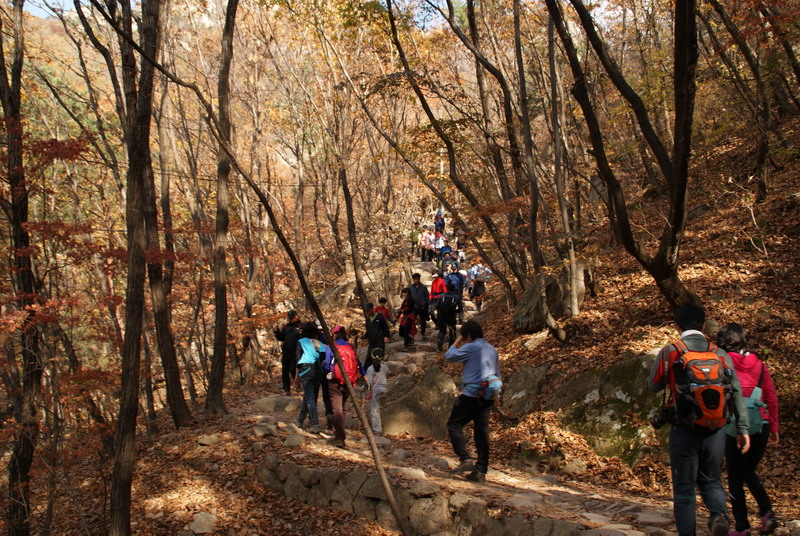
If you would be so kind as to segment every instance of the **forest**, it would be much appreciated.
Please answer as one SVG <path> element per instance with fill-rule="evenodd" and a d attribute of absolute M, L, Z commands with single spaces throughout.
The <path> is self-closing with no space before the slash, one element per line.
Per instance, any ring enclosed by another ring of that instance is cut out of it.
<path fill-rule="evenodd" d="M 797 351 L 800 145 L 800 5 L 794 0 L 543 0 L 205 0 L 95 0 L 35 5 L 13 0 L 0 7 L 0 96 L 3 118 L 0 240 L 5 250 L 0 288 L 2 506 L 8 535 L 175 533 L 143 523 L 141 477 L 145 447 L 223 421 L 241 401 L 280 388 L 280 351 L 272 333 L 292 308 L 329 331 L 338 322 L 363 326 L 362 305 L 373 300 L 368 273 L 378 268 L 410 275 L 409 233 L 417 223 L 431 224 L 438 210 L 465 239 L 467 258 L 481 258 L 494 274 L 487 297 L 487 331 L 500 350 L 503 370 L 549 363 L 563 380 L 576 371 L 578 358 L 599 369 L 629 351 L 645 353 L 668 340 L 670 308 L 687 303 L 703 305 L 718 324 L 736 320 L 746 326 L 772 368 L 786 424 L 769 482 L 782 484 L 782 508 L 798 517 L 796 472 L 800 458 Z M 509 445 L 533 441 L 551 415 L 500 421 Z M 618 469 L 641 492 L 668 487 L 668 468 Z M 321 298 L 348 281 L 354 291 L 334 306 Z M 534 352 L 524 349 L 525 336 L 546 330 L 548 341 Z M 394 305 L 401 288 L 386 288 Z M 295 534 L 274 524 L 272 534 Z"/>

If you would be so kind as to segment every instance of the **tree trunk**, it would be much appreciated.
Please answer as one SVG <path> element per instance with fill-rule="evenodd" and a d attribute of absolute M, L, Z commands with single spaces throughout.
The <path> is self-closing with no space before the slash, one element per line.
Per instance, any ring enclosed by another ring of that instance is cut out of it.
<path fill-rule="evenodd" d="M 222 396 L 228 343 L 227 277 L 226 246 L 229 223 L 229 191 L 228 184 L 231 167 L 230 158 L 221 145 L 218 149 L 216 233 L 213 266 L 215 290 L 215 312 L 214 349 L 205 409 L 207 413 L 220 414 L 227 413 Z M 233 58 L 233 37 L 238 0 L 229 0 L 227 6 L 222 41 L 222 56 L 218 84 L 220 143 L 230 145 L 231 135 L 230 110 L 230 71 Z"/>
<path fill-rule="evenodd" d="M 338 177 L 342 186 L 345 202 L 347 218 L 347 226 L 356 284 L 356 290 L 362 306 L 369 301 L 363 279 L 364 270 L 359 247 L 357 241 L 357 237 L 352 198 L 347 178 L 347 173 L 344 162 L 340 162 L 338 170 Z"/>

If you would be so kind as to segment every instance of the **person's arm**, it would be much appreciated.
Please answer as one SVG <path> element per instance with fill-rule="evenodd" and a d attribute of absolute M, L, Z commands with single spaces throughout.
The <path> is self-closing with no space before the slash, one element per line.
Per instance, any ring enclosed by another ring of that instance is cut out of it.
<path fill-rule="evenodd" d="M 772 380 L 766 365 L 764 365 L 764 376 L 762 382 L 763 400 L 767 405 L 767 410 L 769 418 L 769 425 L 770 429 L 769 438 L 770 443 L 775 444 L 779 443 L 779 419 L 778 400 L 774 384 Z"/>
<path fill-rule="evenodd" d="M 648 384 L 651 391 L 655 392 L 659 392 L 667 386 L 668 380 L 664 375 L 664 371 L 663 360 L 668 359 L 672 345 L 669 345 L 661 349 L 652 366 L 648 380 Z"/>
<path fill-rule="evenodd" d="M 470 343 L 462 344 L 464 341 L 463 337 L 459 335 L 453 344 L 447 351 L 445 354 L 446 359 L 451 362 L 462 362 L 469 358 L 471 354 Z"/>
<path fill-rule="evenodd" d="M 743 454 L 747 452 L 750 446 L 749 429 L 749 420 L 747 410 L 742 393 L 741 384 L 736 373 L 732 360 L 728 354 L 720 349 L 719 353 L 724 360 L 726 365 L 730 369 L 731 379 L 731 393 L 733 401 L 733 411 L 736 418 L 736 431 L 737 435 L 736 439 L 739 449 Z"/>

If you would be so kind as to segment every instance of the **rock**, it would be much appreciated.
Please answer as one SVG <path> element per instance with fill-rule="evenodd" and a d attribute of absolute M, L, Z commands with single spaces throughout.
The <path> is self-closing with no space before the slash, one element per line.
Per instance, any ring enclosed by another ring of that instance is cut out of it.
<path fill-rule="evenodd" d="M 392 530 L 398 530 L 399 528 L 396 520 L 388 502 L 384 501 L 379 501 L 375 506 L 375 518 L 377 523 L 382 527 Z"/>
<path fill-rule="evenodd" d="M 423 480 L 427 479 L 426 473 L 422 470 L 418 468 L 408 467 L 399 467 L 390 469 L 390 473 L 395 475 L 414 480 Z"/>
<path fill-rule="evenodd" d="M 276 416 L 270 415 L 263 415 L 259 421 L 259 424 L 272 425 L 276 425 L 278 421 Z"/>
<path fill-rule="evenodd" d="M 389 457 L 390 460 L 396 463 L 404 462 L 408 456 L 408 452 L 405 449 L 399 448 L 393 450 Z"/>
<path fill-rule="evenodd" d="M 466 522 L 468 526 L 475 527 L 481 527 L 487 516 L 486 512 L 487 506 L 486 502 L 480 499 L 470 498 L 466 505 L 462 510 L 461 516 Z"/>
<path fill-rule="evenodd" d="M 521 509 L 532 509 L 543 502 L 543 498 L 541 494 L 530 492 L 532 493 L 518 494 L 513 496 L 506 500 L 504 504 L 512 508 Z"/>
<path fill-rule="evenodd" d="M 506 536 L 505 526 L 502 521 L 489 517 L 484 521 L 481 533 L 482 536 Z"/>
<path fill-rule="evenodd" d="M 257 453 L 263 451 L 268 445 L 268 443 L 264 442 L 254 442 L 252 446 L 253 451 Z"/>
<path fill-rule="evenodd" d="M 533 399 L 541 394 L 542 388 L 546 378 L 548 366 L 533 367 L 524 365 L 511 375 L 504 384 L 504 390 L 502 400 L 503 408 L 510 413 L 515 414 L 525 414 L 530 412 L 532 408 Z"/>
<path fill-rule="evenodd" d="M 214 532 L 217 519 L 217 516 L 213 514 L 205 512 L 198 512 L 194 517 L 192 522 L 190 523 L 189 528 L 194 534 L 208 534 Z"/>
<path fill-rule="evenodd" d="M 365 470 L 353 470 L 344 479 L 344 483 L 351 496 L 356 497 L 358 494 L 360 489 L 370 476 Z"/>
<path fill-rule="evenodd" d="M 299 434 L 304 435 L 304 431 L 300 428 L 294 423 L 288 423 L 286 426 L 286 430 L 291 434 Z"/>
<path fill-rule="evenodd" d="M 282 463 L 276 468 L 276 472 L 281 481 L 285 481 L 299 471 L 298 465 L 291 463 Z"/>
<path fill-rule="evenodd" d="M 219 435 L 215 434 L 212 434 L 203 436 L 198 439 L 198 444 L 201 446 L 214 446 L 219 444 L 223 442 L 223 439 Z"/>
<path fill-rule="evenodd" d="M 636 514 L 635 514 L 638 524 L 642 525 L 663 526 L 672 525 L 672 519 L 662 515 L 656 513 L 650 512 L 641 512 Z"/>
<path fill-rule="evenodd" d="M 190 530 L 180 530 L 175 533 L 175 536 L 196 536 L 194 532 Z"/>
<path fill-rule="evenodd" d="M 397 361 L 389 361 L 385 363 L 388 367 L 388 371 L 387 375 L 390 376 L 394 376 L 409 375 L 409 369 L 407 365 L 401 362 Z"/>
<path fill-rule="evenodd" d="M 468 504 L 472 497 L 461 493 L 456 492 L 451 495 L 449 503 L 451 508 L 458 510 L 460 510 Z"/>
<path fill-rule="evenodd" d="M 433 456 L 426 456 L 421 459 L 420 462 L 423 466 L 424 465 L 445 471 L 449 471 L 451 468 L 450 462 L 444 458 Z"/>
<path fill-rule="evenodd" d="M 672 536 L 672 533 L 660 527 L 650 526 L 646 526 L 642 530 L 645 534 L 649 536 Z"/>
<path fill-rule="evenodd" d="M 226 531 L 226 536 L 238 536 L 238 532 L 233 527 L 229 527 Z"/>
<path fill-rule="evenodd" d="M 540 307 L 541 292 L 539 282 L 535 280 L 530 283 L 520 299 L 515 309 L 512 324 L 514 329 L 519 332 L 528 333 L 538 332 L 547 329 L 546 319 L 542 316 L 542 307 Z M 563 270 L 558 276 L 544 275 L 545 280 L 545 292 L 547 304 L 550 312 L 554 318 L 560 318 L 567 314 L 569 303 L 568 279 Z M 579 305 L 583 300 L 584 288 L 582 283 L 579 290 Z M 583 270 L 579 270 L 580 274 L 583 275 Z"/>
<path fill-rule="evenodd" d="M 415 497 L 429 497 L 441 492 L 440 486 L 428 481 L 416 481 L 411 484 L 409 488 L 409 492 Z"/>
<path fill-rule="evenodd" d="M 283 445 L 288 448 L 294 448 L 299 447 L 303 445 L 305 441 L 305 437 L 300 434 L 295 433 L 288 436 L 284 442 Z"/>
<path fill-rule="evenodd" d="M 381 500 L 389 500 L 378 475 L 374 474 L 369 476 L 363 484 L 357 494 L 360 496 Z M 355 502 L 354 507 L 355 509 Z"/>
<path fill-rule="evenodd" d="M 578 524 L 567 521 L 556 520 L 541 518 L 534 521 L 534 533 L 538 535 L 540 534 L 544 536 L 578 536 L 581 528 Z"/>
<path fill-rule="evenodd" d="M 544 330 L 534 334 L 524 343 L 524 347 L 530 351 L 532 351 L 538 347 L 546 341 L 549 332 L 548 330 Z"/>
<path fill-rule="evenodd" d="M 607 516 L 601 514 L 585 512 L 581 516 L 591 522 L 601 524 L 606 524 L 610 522 L 611 518 Z"/>
<path fill-rule="evenodd" d="M 324 496 L 328 498 L 328 502 L 332 501 L 333 494 L 339 482 L 341 475 L 338 471 L 327 469 L 323 469 L 320 477 L 319 486 L 320 491 Z"/>
<path fill-rule="evenodd" d="M 272 413 L 278 411 L 282 411 L 286 405 L 288 400 L 292 398 L 282 395 L 272 395 L 255 401 L 254 405 L 257 411 Z"/>
<path fill-rule="evenodd" d="M 322 490 L 320 486 L 314 486 L 309 490 L 308 496 L 305 500 L 309 505 L 320 507 L 326 507 L 330 506 L 330 495 L 326 495 Z"/>
<path fill-rule="evenodd" d="M 800 520 L 792 520 L 786 523 L 786 528 L 790 536 L 800 536 Z"/>
<path fill-rule="evenodd" d="M 549 475 L 539 475 L 532 478 L 530 480 L 538 485 L 555 485 L 559 484 L 559 480 L 556 476 L 547 474 Z"/>
<path fill-rule="evenodd" d="M 263 426 L 257 425 L 252 428 L 250 432 L 253 437 L 258 438 L 262 438 L 268 436 L 272 434 L 267 426 Z"/>
<path fill-rule="evenodd" d="M 375 443 L 379 448 L 383 448 L 387 447 L 391 445 L 391 440 L 383 436 L 374 436 Z M 368 445 L 368 441 L 366 437 L 363 437 L 360 441 Z"/>
<path fill-rule="evenodd" d="M 309 489 L 303 485 L 298 473 L 295 473 L 286 480 L 284 488 L 284 495 L 289 498 L 295 499 L 301 501 L 305 501 L 307 497 Z"/>
<path fill-rule="evenodd" d="M 372 520 L 376 520 L 376 504 L 379 502 L 375 499 L 363 496 L 358 496 L 353 501 L 353 513 L 357 516 L 361 518 Z"/>
<path fill-rule="evenodd" d="M 509 536 L 527 536 L 532 534 L 533 528 L 526 518 L 519 514 L 515 514 L 515 515 L 505 518 L 503 522 L 505 526 L 506 534 Z"/>
<path fill-rule="evenodd" d="M 276 456 L 272 455 L 268 455 L 263 458 L 261 463 L 268 469 L 272 470 L 276 470 L 281 463 L 281 459 Z"/>
<path fill-rule="evenodd" d="M 353 513 L 353 496 L 347 488 L 347 486 L 340 481 L 340 484 L 335 489 L 331 496 L 331 507 L 335 509 L 341 510 L 349 513 Z"/>
<path fill-rule="evenodd" d="M 317 485 L 320 481 L 322 474 L 322 470 L 312 467 L 300 467 L 298 474 L 300 479 L 304 486 L 311 487 Z"/>
<path fill-rule="evenodd" d="M 579 475 L 584 474 L 587 470 L 587 466 L 586 462 L 579 458 L 573 458 L 561 469 L 564 473 L 572 475 Z"/>
<path fill-rule="evenodd" d="M 431 498 L 425 498 L 417 499 L 410 508 L 409 515 L 411 526 L 421 534 L 433 534 L 442 530 L 448 527 L 450 523 L 450 519 L 448 507 L 448 502 L 442 495 L 438 495 Z"/>
<path fill-rule="evenodd" d="M 438 439 L 447 439 L 446 423 L 451 411 L 454 399 L 458 394 L 454 383 L 450 377 L 443 373 L 437 365 L 428 369 L 418 384 L 399 399 L 387 405 L 382 411 L 382 420 L 384 433 L 391 434 L 409 433 L 413 436 L 426 436 Z"/>

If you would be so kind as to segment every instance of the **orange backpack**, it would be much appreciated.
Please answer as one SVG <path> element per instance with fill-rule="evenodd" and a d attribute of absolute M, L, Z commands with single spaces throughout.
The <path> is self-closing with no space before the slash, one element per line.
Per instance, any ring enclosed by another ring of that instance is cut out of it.
<path fill-rule="evenodd" d="M 336 344 L 336 347 L 343 362 L 345 370 L 352 384 L 354 384 L 359 376 L 358 358 L 353 348 L 348 344 Z M 345 383 L 340 367 L 334 361 L 332 366 L 335 379 L 341 384 Z"/>
<path fill-rule="evenodd" d="M 724 359 L 716 353 L 717 346 L 710 342 L 707 350 L 701 351 L 689 350 L 683 340 L 673 343 L 679 354 L 670 364 L 674 380 L 673 401 L 676 412 L 676 423 L 695 430 L 715 431 L 725 426 L 729 420 L 730 411 L 729 402 L 732 390 L 732 370 L 726 366 Z"/>

